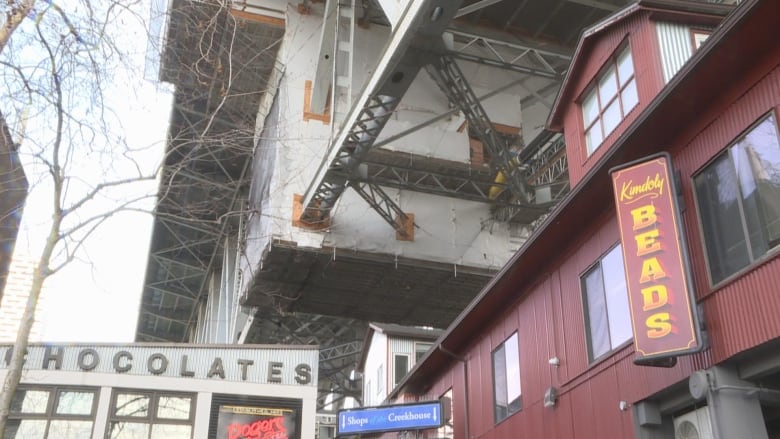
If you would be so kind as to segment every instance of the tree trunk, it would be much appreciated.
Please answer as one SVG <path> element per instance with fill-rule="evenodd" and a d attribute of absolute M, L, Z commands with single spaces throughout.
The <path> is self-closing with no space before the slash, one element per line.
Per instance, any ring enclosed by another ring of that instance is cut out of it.
<path fill-rule="evenodd" d="M 14 5 L 15 1 L 11 0 L 11 10 L 7 13 L 5 21 L 0 28 L 0 53 L 2 53 L 13 33 L 34 8 L 36 0 L 23 0 L 18 5 Z"/>
<path fill-rule="evenodd" d="M 41 256 L 35 269 L 33 279 L 25 309 L 22 317 L 14 346 L 10 364 L 7 371 L 0 394 L 0 439 L 4 438 L 9 413 L 13 398 L 21 378 L 25 356 L 29 342 L 29 337 L 34 321 L 37 304 L 44 282 L 49 275 L 49 264 L 55 246 L 59 239 L 58 232 L 62 218 L 55 213 L 52 226 Z"/>
<path fill-rule="evenodd" d="M 2 391 L 0 394 L 0 439 L 4 438 L 5 434 L 5 430 L 12 400 L 19 382 L 21 378 L 23 363 L 29 340 L 28 339 L 34 322 L 35 312 L 39 296 L 41 291 L 44 278 L 39 265 L 35 270 L 32 284 L 26 306 L 22 317 L 14 346 L 10 365 L 3 383 Z"/>

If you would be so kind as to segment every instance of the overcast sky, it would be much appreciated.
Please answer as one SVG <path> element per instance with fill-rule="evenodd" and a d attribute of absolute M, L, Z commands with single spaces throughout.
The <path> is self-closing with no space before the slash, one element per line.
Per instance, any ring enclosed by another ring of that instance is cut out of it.
<path fill-rule="evenodd" d="M 150 213 L 124 212 L 114 216 L 89 239 L 79 261 L 72 263 L 47 280 L 44 288 L 45 306 L 37 316 L 42 323 L 43 341 L 67 342 L 128 342 L 133 340 L 148 254 L 152 217 Z M 110 88 L 106 96 L 108 105 L 118 116 L 129 145 L 140 150 L 135 157 L 141 166 L 152 170 L 162 157 L 163 143 L 169 119 L 171 95 L 168 89 L 143 79 L 146 47 L 146 31 L 133 21 L 129 20 L 116 25 L 122 27 L 118 43 L 132 55 L 133 66 L 130 70 L 117 73 L 111 77 Z M 15 256 L 38 259 L 40 241 L 47 231 L 42 225 L 44 219 L 50 217 L 51 195 L 45 185 L 36 185 L 27 200 Z M 77 157 L 73 160 L 76 165 L 68 174 L 84 178 L 102 170 L 96 168 L 94 157 Z M 127 188 L 114 197 L 142 193 L 156 194 L 157 182 L 150 181 Z M 34 169 L 24 166 L 30 180 L 35 180 Z M 151 211 L 153 199 L 145 205 Z M 24 154 L 24 142 L 20 151 Z"/>

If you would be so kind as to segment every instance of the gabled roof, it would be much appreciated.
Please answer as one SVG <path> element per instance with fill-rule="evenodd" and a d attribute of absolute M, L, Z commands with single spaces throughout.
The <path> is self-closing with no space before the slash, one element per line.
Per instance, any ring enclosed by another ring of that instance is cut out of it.
<path fill-rule="evenodd" d="M 771 58 L 778 53 L 775 40 L 766 37 L 776 31 L 776 17 L 780 16 L 780 2 L 773 0 L 743 0 L 741 4 L 725 19 L 699 49 L 616 140 L 613 147 L 599 159 L 576 187 L 567 195 L 520 249 L 450 326 L 435 344 L 388 396 L 389 400 L 404 392 L 422 391 L 460 355 L 464 354 L 465 346 L 481 333 L 481 329 L 493 322 L 511 306 L 522 298 L 521 294 L 531 288 L 550 270 L 550 261 L 559 260 L 561 251 L 571 245 L 572 231 L 581 227 L 584 218 L 613 206 L 611 181 L 607 171 L 614 166 L 638 159 L 658 150 L 658 145 L 670 140 L 672 133 L 681 131 L 690 119 L 699 116 L 701 107 L 712 104 L 723 92 L 723 85 L 735 82 L 743 75 L 748 65 L 777 65 Z M 664 126 L 665 130 L 658 130 L 657 126 Z"/>
<path fill-rule="evenodd" d="M 641 11 L 651 11 L 667 19 L 689 20 L 694 25 L 708 22 L 714 25 L 721 21 L 723 17 L 733 10 L 734 6 L 681 0 L 637 0 L 637 2 L 617 11 L 599 22 L 584 30 L 580 37 L 567 73 L 557 95 L 546 124 L 549 130 L 559 132 L 563 130 L 562 121 L 565 106 L 569 96 L 573 92 L 572 86 L 588 59 L 590 53 L 602 34 L 607 32 L 617 24 Z"/>
<path fill-rule="evenodd" d="M 440 329 L 424 327 L 406 326 L 388 323 L 375 323 L 370 323 L 363 342 L 363 347 L 357 369 L 362 371 L 364 366 L 371 340 L 376 332 L 395 338 L 412 339 L 416 341 L 432 342 L 438 339 L 445 331 Z"/>

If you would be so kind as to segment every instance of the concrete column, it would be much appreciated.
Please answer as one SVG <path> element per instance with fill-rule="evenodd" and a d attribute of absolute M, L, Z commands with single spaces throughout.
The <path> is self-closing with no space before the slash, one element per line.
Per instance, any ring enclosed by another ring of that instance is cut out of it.
<path fill-rule="evenodd" d="M 761 409 L 758 390 L 754 384 L 740 379 L 736 370 L 730 367 L 717 366 L 709 369 L 710 377 L 710 388 L 707 394 L 707 398 L 713 430 L 714 439 L 729 439 L 733 438 L 754 439 L 769 439 Z"/>

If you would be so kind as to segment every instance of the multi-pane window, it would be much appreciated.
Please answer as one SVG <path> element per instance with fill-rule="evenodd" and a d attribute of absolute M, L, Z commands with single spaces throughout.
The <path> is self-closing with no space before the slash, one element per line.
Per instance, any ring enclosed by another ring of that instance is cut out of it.
<path fill-rule="evenodd" d="M 631 339 L 633 334 L 631 325 L 624 267 L 620 244 L 611 250 L 588 271 L 584 275 L 581 280 L 585 310 L 589 357 L 590 362 L 595 360 Z"/>
<path fill-rule="evenodd" d="M 190 394 L 176 394 L 161 392 L 140 391 L 132 390 L 114 391 L 112 400 L 108 437 L 114 439 L 191 439 L 194 414 L 194 396 Z"/>
<path fill-rule="evenodd" d="M 627 45 L 607 65 L 594 85 L 585 96 L 582 102 L 582 112 L 585 131 L 586 146 L 588 155 L 592 154 L 603 141 L 638 103 L 638 96 L 631 53 Z"/>
<path fill-rule="evenodd" d="M 394 379 L 393 386 L 396 387 L 409 371 L 409 356 L 402 354 L 394 354 Z"/>
<path fill-rule="evenodd" d="M 780 246 L 780 146 L 776 118 L 771 114 L 752 127 L 741 137 L 694 178 L 695 192 L 706 250 L 711 281 L 716 284 L 745 267 L 758 260 Z"/>
<path fill-rule="evenodd" d="M 4 437 L 10 439 L 79 439 L 91 437 L 95 417 L 97 394 L 96 389 L 56 387 L 39 387 L 32 388 L 20 387 L 13 397 Z"/>
<path fill-rule="evenodd" d="M 499 422 L 521 409 L 521 391 L 518 334 L 515 332 L 499 346 L 494 351 L 492 355 L 493 364 L 494 386 L 494 414 L 495 422 Z"/>

